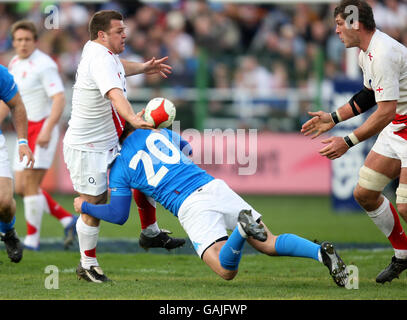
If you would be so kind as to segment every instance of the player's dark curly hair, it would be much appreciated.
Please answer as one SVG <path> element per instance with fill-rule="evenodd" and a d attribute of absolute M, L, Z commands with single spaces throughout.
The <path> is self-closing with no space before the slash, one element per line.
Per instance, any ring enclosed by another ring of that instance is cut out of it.
<path fill-rule="evenodd" d="M 94 40 L 97 39 L 99 31 L 103 31 L 108 32 L 111 26 L 111 20 L 123 20 L 123 18 L 122 14 L 116 11 L 112 10 L 102 10 L 97 12 L 92 16 L 90 20 L 89 25 L 90 40 Z"/>
<path fill-rule="evenodd" d="M 369 4 L 365 1 L 361 0 L 342 0 L 339 4 L 334 11 L 334 19 L 339 15 L 345 20 L 352 12 L 344 12 L 349 10 L 349 6 L 355 6 L 358 11 L 358 21 L 364 25 L 365 29 L 372 31 L 376 28 L 376 26 L 374 18 L 373 11 Z"/>
<path fill-rule="evenodd" d="M 129 134 L 135 130 L 136 129 L 127 122 L 125 122 L 125 125 L 122 133 L 119 139 L 119 143 L 122 144 Z"/>

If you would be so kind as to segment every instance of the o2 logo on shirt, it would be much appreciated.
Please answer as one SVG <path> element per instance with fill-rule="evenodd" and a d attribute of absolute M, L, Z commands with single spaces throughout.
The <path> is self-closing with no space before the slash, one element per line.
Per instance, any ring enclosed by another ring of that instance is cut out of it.
<path fill-rule="evenodd" d="M 175 164 L 179 162 L 181 158 L 179 151 L 166 137 L 158 133 L 151 133 L 146 140 L 146 144 L 148 151 L 163 163 L 170 164 Z M 169 170 L 168 168 L 163 165 L 159 168 L 156 173 L 154 170 L 153 162 L 149 154 L 142 150 L 139 150 L 133 157 L 129 163 L 129 167 L 136 170 L 139 161 L 142 161 L 147 181 L 148 184 L 154 187 L 156 187 L 159 183 L 162 180 Z M 171 150 L 172 156 L 165 154 L 158 149 L 154 143 L 158 141 L 162 142 L 167 148 Z"/>

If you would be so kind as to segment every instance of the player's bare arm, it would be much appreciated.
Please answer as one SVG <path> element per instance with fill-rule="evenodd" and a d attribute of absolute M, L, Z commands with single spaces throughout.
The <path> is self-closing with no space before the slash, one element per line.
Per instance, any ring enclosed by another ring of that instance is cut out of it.
<path fill-rule="evenodd" d="M 338 122 L 347 120 L 355 116 L 355 114 L 351 107 L 350 103 L 346 103 L 346 104 L 337 109 L 335 114 L 322 111 L 312 112 L 308 112 L 308 114 L 313 117 L 302 125 L 301 132 L 306 136 L 313 134 L 311 137 L 312 139 L 316 138 L 322 134 L 332 129 Z M 353 103 L 358 113 L 362 113 L 360 108 L 356 102 Z"/>
<path fill-rule="evenodd" d="M 64 107 L 66 102 L 64 93 L 60 92 L 51 97 L 52 103 L 51 113 L 39 134 L 36 141 L 37 144 L 45 149 L 47 147 L 51 139 L 51 134 L 53 129 L 58 123 L 63 112 Z"/>
<path fill-rule="evenodd" d="M 135 128 L 153 129 L 153 125 L 147 122 L 143 119 L 144 109 L 140 113 L 135 114 L 130 104 L 124 95 L 122 90 L 117 88 L 112 88 L 114 89 L 109 90 L 106 95 L 115 107 L 118 113 L 128 122 Z"/>
<path fill-rule="evenodd" d="M 3 123 L 3 122 L 7 117 L 10 111 L 10 110 L 6 104 L 2 101 L 0 101 L 0 124 Z"/>
<path fill-rule="evenodd" d="M 167 56 L 157 60 L 155 57 L 143 63 L 138 62 L 134 62 L 124 59 L 120 59 L 123 65 L 125 71 L 126 77 L 143 73 L 150 74 L 156 74 L 156 73 L 160 74 L 163 78 L 167 78 L 167 74 L 171 74 L 172 67 L 164 63 L 169 58 Z"/>
<path fill-rule="evenodd" d="M 7 102 L 7 106 L 9 107 L 11 112 L 14 125 L 17 135 L 18 139 L 24 139 L 25 142 L 27 141 L 27 134 L 28 122 L 27 117 L 26 110 L 21 97 L 19 93 L 17 93 L 12 99 Z M 34 165 L 34 158 L 32 153 L 27 143 L 23 143 L 19 143 L 19 158 L 21 162 L 24 157 L 27 157 L 27 166 L 32 169 Z"/>
<path fill-rule="evenodd" d="M 331 137 L 321 142 L 328 145 L 319 151 L 321 155 L 333 160 L 342 156 L 352 145 L 365 140 L 381 132 L 394 118 L 396 113 L 397 101 L 393 100 L 394 101 L 383 101 L 378 103 L 378 108 L 363 124 L 352 133 L 353 136 L 357 141 L 346 142 L 346 137 Z M 347 144 L 351 142 L 351 145 Z"/>

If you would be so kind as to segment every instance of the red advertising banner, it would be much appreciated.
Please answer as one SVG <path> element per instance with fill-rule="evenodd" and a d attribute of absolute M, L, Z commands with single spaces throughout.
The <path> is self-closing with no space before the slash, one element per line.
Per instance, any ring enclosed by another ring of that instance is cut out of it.
<path fill-rule="evenodd" d="M 236 136 L 234 150 L 230 151 L 233 139 L 229 139 L 229 143 L 224 143 L 228 138 L 223 137 L 223 145 L 217 133 L 208 147 L 206 141 L 210 140 L 205 137 L 199 141 L 190 141 L 195 154 L 197 149 L 205 150 L 212 153 L 213 159 L 223 151 L 223 163 L 217 165 L 215 161 L 209 163 L 204 161 L 204 156 L 200 155 L 201 161 L 195 156 L 194 161 L 201 167 L 216 178 L 223 179 L 234 190 L 239 193 L 254 194 L 329 194 L 331 189 L 331 164 L 328 159 L 320 156 L 318 152 L 323 146 L 318 139 L 312 140 L 299 134 L 279 134 L 267 132 L 257 134 L 255 138 L 253 137 L 250 144 L 247 131 L 244 140 Z M 242 152 L 242 148 L 245 152 L 245 156 L 236 156 L 234 163 L 225 155 Z M 255 148 L 253 145 L 255 139 L 257 143 Z M 188 141 L 188 137 L 184 137 Z"/>

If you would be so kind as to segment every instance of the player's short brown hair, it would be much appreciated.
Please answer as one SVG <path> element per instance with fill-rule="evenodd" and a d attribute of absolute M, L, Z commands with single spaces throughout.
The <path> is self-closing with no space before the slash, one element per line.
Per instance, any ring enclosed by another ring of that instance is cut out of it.
<path fill-rule="evenodd" d="M 37 29 L 35 25 L 32 21 L 26 20 L 21 20 L 16 22 L 11 26 L 11 33 L 13 41 L 14 39 L 14 35 L 16 31 L 21 29 L 29 31 L 33 34 L 35 42 L 38 38 L 38 33 Z"/>
<path fill-rule="evenodd" d="M 366 29 L 372 32 L 376 27 L 372 8 L 366 1 L 362 0 L 342 0 L 339 4 L 334 11 L 334 19 L 339 15 L 345 20 L 352 12 L 346 13 L 345 11 L 348 6 L 355 6 L 358 10 L 358 21 L 363 24 Z"/>
<path fill-rule="evenodd" d="M 111 20 L 123 20 L 123 18 L 122 14 L 116 11 L 112 10 L 102 10 L 97 12 L 92 16 L 90 20 L 89 25 L 90 40 L 95 40 L 98 36 L 98 32 L 101 31 L 107 32 L 110 29 L 111 25 Z"/>

